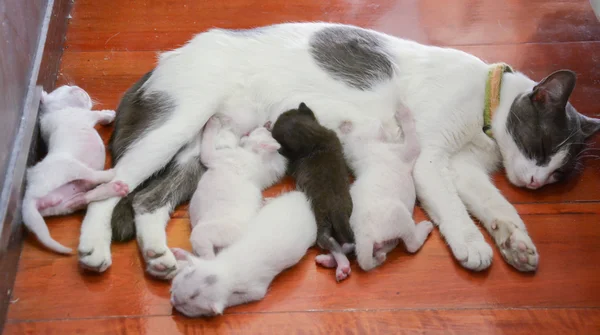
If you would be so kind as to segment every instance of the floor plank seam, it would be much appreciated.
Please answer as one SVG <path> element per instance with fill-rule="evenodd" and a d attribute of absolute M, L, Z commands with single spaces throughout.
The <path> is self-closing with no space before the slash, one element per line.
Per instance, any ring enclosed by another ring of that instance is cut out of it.
<path fill-rule="evenodd" d="M 283 314 L 314 313 L 366 313 L 393 312 L 444 312 L 461 311 L 470 312 L 497 311 L 543 311 L 547 310 L 552 311 L 556 310 L 575 311 L 600 311 L 600 306 L 582 307 L 568 307 L 515 307 L 493 308 L 434 308 L 402 308 L 380 309 L 336 309 L 328 310 L 324 309 L 314 310 L 267 311 L 267 312 L 256 311 L 252 312 L 239 312 L 227 313 L 223 316 L 246 315 Z M 25 323 L 48 322 L 57 322 L 80 321 L 92 320 L 115 319 L 131 319 L 142 318 L 165 317 L 180 317 L 185 318 L 185 316 L 177 314 L 157 314 L 145 315 L 111 315 L 94 317 L 74 318 L 38 319 L 9 319 L 6 323 Z"/>

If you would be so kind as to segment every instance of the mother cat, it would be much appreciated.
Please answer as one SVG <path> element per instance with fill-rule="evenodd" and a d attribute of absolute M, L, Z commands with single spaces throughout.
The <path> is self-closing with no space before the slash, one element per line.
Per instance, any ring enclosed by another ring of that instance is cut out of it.
<path fill-rule="evenodd" d="M 251 30 L 228 30 L 214 29 L 196 36 L 186 46 L 160 55 L 157 67 L 128 90 L 118 108 L 115 130 L 110 144 L 116 173 L 115 180 L 121 180 L 136 189 L 120 202 L 115 198 L 91 204 L 83 223 L 79 248 L 80 263 L 86 268 L 101 272 L 111 266 L 110 241 L 133 238 L 135 231 L 150 274 L 160 278 L 170 278 L 175 274 L 176 260 L 166 244 L 165 227 L 174 206 L 190 198 L 203 169 L 199 162 L 199 133 L 210 116 L 218 112 L 228 115 L 240 124 L 242 134 L 304 101 L 310 105 L 323 125 L 335 129 L 346 119 L 356 123 L 367 117 L 379 118 L 387 125 L 393 124 L 394 111 L 402 105 L 413 111 L 422 151 L 414 170 L 418 198 L 443 235 L 456 259 L 467 269 L 484 270 L 492 263 L 492 250 L 469 216 L 468 211 L 478 218 L 493 237 L 505 260 L 520 271 L 534 271 L 538 264 L 538 254 L 518 213 L 489 180 L 488 174 L 504 163 L 509 180 L 517 186 L 536 188 L 557 181 L 572 171 L 585 139 L 600 128 L 600 121 L 582 116 L 567 102 L 575 84 L 575 73 L 565 70 L 553 73 L 539 83 L 501 66 L 489 65 L 474 56 L 455 50 L 428 46 L 352 26 L 323 23 L 294 23 L 269 26 Z M 488 106 L 494 96 L 501 94 L 496 106 Z M 483 110 L 494 112 L 490 123 Z M 497 69 L 496 76 L 487 75 Z M 483 128 L 494 135 L 487 136 Z"/>

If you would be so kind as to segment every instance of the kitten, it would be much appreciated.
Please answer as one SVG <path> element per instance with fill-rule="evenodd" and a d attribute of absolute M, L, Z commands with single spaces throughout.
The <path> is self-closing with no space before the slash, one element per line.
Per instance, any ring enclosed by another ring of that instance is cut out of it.
<path fill-rule="evenodd" d="M 339 282 L 346 278 L 351 272 L 349 262 L 342 247 L 345 244 L 351 244 L 355 241 L 349 222 L 352 211 L 352 201 L 349 190 L 348 172 L 343 154 L 342 146 L 335 132 L 320 125 L 311 109 L 302 102 L 297 109 L 293 109 L 281 114 L 273 125 L 272 130 L 273 137 L 282 145 L 280 151 L 289 161 L 289 173 L 295 178 L 297 188 L 306 193 L 311 202 L 317 224 L 317 244 L 322 248 L 331 252 L 337 263 L 336 278 Z"/>
<path fill-rule="evenodd" d="M 281 147 L 266 128 L 258 127 L 239 141 L 232 129 L 230 120 L 213 116 L 207 123 L 204 130 L 201 147 L 201 161 L 208 169 L 199 181 L 197 189 L 191 199 L 189 209 L 191 223 L 193 228 L 191 238 L 194 253 L 203 258 L 215 258 L 215 249 L 227 247 L 241 236 L 245 231 L 248 220 L 256 215 L 262 204 L 262 190 L 278 181 L 285 173 L 286 159 L 276 151 Z"/>
<path fill-rule="evenodd" d="M 412 175 L 412 171 L 420 150 L 413 118 L 409 110 L 401 107 L 395 114 L 396 122 L 401 126 L 405 138 L 402 142 L 398 132 L 385 131 L 380 120 L 375 120 L 353 124 L 348 121 L 342 123 L 340 127 L 341 137 L 349 164 L 355 173 L 356 179 L 350 191 L 354 205 L 350 223 L 355 235 L 355 251 L 359 265 L 363 270 L 368 271 L 382 264 L 386 258 L 386 254 L 394 248 L 402 239 L 408 252 L 414 253 L 419 250 L 433 228 L 432 222 L 423 221 L 416 225 L 412 218 L 416 197 L 415 187 Z M 334 260 L 327 255 L 319 255 L 323 263 L 334 265 Z"/>
<path fill-rule="evenodd" d="M 208 260 L 198 258 L 181 249 L 171 249 L 179 261 L 180 271 L 173 280 L 171 291 L 171 302 L 178 311 L 189 317 L 219 315 L 227 307 L 260 300 L 264 297 L 270 284 L 276 275 L 297 263 L 314 243 L 316 236 L 316 223 L 307 198 L 302 192 L 292 191 L 272 200 L 262 208 L 249 224 L 253 228 L 233 245 L 219 253 L 216 258 Z"/>
<path fill-rule="evenodd" d="M 65 85 L 58 88 L 49 94 L 44 91 L 42 95 L 40 125 L 41 134 L 48 147 L 48 154 L 43 160 L 27 170 L 27 186 L 23 201 L 22 213 L 25 226 L 36 235 L 40 242 L 49 249 L 61 253 L 70 253 L 71 249 L 62 245 L 51 237 L 43 218 L 45 216 L 68 214 L 85 207 L 88 203 L 116 196 L 123 197 L 128 193 L 127 185 L 119 181 L 110 182 L 114 176 L 114 172 L 110 170 L 103 171 L 105 160 L 105 146 L 94 126 L 98 123 L 106 125 L 112 122 L 115 117 L 115 112 L 111 110 L 93 111 L 91 98 L 84 90 L 76 86 Z"/>

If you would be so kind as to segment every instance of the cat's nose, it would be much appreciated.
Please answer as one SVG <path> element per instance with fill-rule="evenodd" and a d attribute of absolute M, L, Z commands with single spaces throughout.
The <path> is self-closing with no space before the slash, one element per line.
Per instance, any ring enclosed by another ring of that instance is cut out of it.
<path fill-rule="evenodd" d="M 540 187 L 541 186 L 541 182 L 538 180 L 533 176 L 532 176 L 529 183 L 528 183 L 527 187 L 531 189 L 536 189 Z"/>

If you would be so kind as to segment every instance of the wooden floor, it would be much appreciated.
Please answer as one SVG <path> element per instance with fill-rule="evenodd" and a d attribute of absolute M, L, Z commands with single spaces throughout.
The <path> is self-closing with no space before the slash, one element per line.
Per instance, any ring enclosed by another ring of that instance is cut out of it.
<path fill-rule="evenodd" d="M 276 279 L 264 301 L 229 309 L 224 316 L 209 320 L 187 319 L 173 310 L 169 302 L 169 284 L 146 277 L 136 242 L 113 245 L 113 266 L 103 275 L 92 275 L 79 269 L 76 256 L 61 257 L 41 249 L 31 236 L 25 242 L 4 334 L 147 333 L 168 334 L 213 331 L 254 334 L 267 333 L 329 334 L 348 333 L 453 333 L 600 334 L 600 159 L 586 158 L 584 170 L 577 179 L 534 192 L 511 187 L 503 175 L 494 176 L 497 184 L 522 215 L 541 256 L 539 270 L 535 275 L 517 273 L 496 254 L 490 270 L 482 273 L 472 273 L 459 267 L 436 230 L 418 254 L 411 257 L 398 248 L 383 267 L 366 274 L 354 266 L 351 278 L 337 285 L 331 272 L 314 265 L 315 250 L 311 250 L 301 263 Z M 553 0 L 517 1 L 478 0 L 393 0 L 371 1 L 349 0 L 179 1 L 167 0 L 120 1 L 76 0 L 72 15 L 58 84 L 73 83 L 84 87 L 98 102 L 98 108 L 115 108 L 123 92 L 154 64 L 156 52 L 175 48 L 208 27 L 245 28 L 285 21 L 323 20 L 356 24 L 430 44 L 449 46 L 468 51 L 490 62 L 505 61 L 537 80 L 555 69 L 568 68 L 578 73 L 578 82 L 571 101 L 579 111 L 589 115 L 600 113 L 600 26 L 587 0 L 575 1 Z M 76 249 L 82 214 L 48 220 L 54 238 Z M 189 248 L 189 224 L 185 206 L 178 209 L 168 228 L 169 246 Z M 293 187 L 289 182 L 268 191 L 272 194 Z M 105 140 L 111 129 L 100 128 Z M 415 215 L 421 220 L 425 216 L 419 209 Z M 591 144 L 600 148 L 597 136 Z"/>

